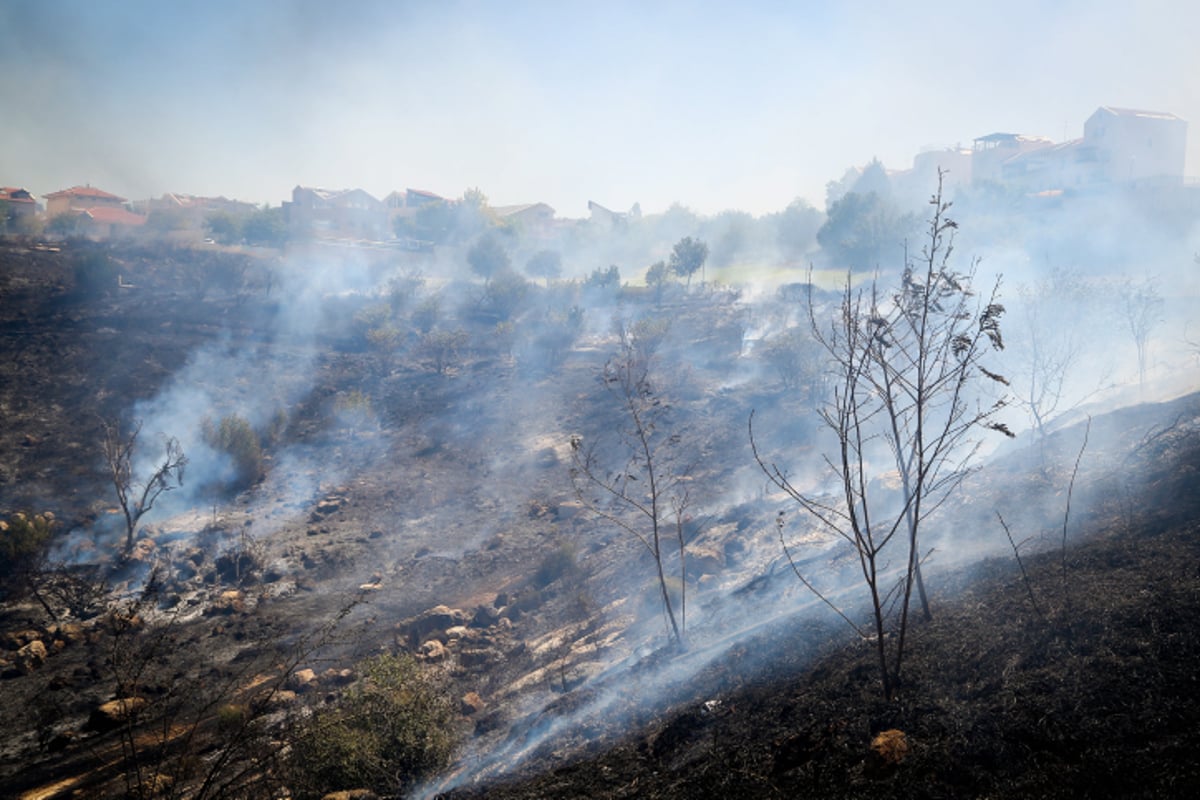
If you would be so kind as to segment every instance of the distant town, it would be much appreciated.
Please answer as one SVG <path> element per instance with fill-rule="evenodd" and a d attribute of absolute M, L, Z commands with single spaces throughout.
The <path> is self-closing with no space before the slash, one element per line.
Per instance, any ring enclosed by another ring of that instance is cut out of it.
<path fill-rule="evenodd" d="M 0 186 L 0 234 L 105 240 L 134 237 L 160 237 L 200 243 L 279 245 L 292 240 L 334 240 L 408 249 L 427 249 L 435 244 L 429 230 L 437 211 L 470 201 L 470 191 L 457 200 L 415 187 L 395 191 L 380 199 L 359 188 L 335 190 L 297 185 L 278 207 L 267 207 L 225 198 L 169 192 L 157 198 L 132 201 L 95 186 L 78 185 L 38 196 L 25 187 Z M 909 169 L 886 171 L 896 196 L 908 198 L 925 197 L 943 172 L 948 189 L 987 187 L 1025 196 L 1046 198 L 1116 187 L 1181 187 L 1193 184 L 1185 175 L 1187 122 L 1171 113 L 1107 107 L 1098 108 L 1084 123 L 1082 137 L 1061 142 L 1017 133 L 996 132 L 976 138 L 971 146 L 922 151 Z M 526 204 L 488 207 L 490 218 L 536 237 L 581 222 L 557 217 L 554 207 L 535 201 Z M 636 204 L 628 211 L 615 211 L 589 200 L 590 221 L 613 224 L 641 214 Z M 864 170 L 853 167 L 841 181 L 848 186 Z"/>

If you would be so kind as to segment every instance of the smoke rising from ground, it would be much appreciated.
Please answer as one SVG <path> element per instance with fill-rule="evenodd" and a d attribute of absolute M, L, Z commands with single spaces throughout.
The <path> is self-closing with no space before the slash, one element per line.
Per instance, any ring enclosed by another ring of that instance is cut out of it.
<path fill-rule="evenodd" d="M 273 521 L 252 527 L 258 538 L 289 521 L 277 508 L 301 518 L 328 487 L 348 485 L 384 464 L 419 489 L 374 513 L 373 566 L 399 563 L 400 555 L 424 545 L 440 558 L 465 559 L 497 537 L 519 535 L 535 502 L 561 506 L 572 501 L 565 447 L 573 434 L 592 440 L 622 424 L 622 414 L 596 382 L 600 367 L 640 323 L 657 323 L 651 380 L 673 411 L 694 469 L 689 542 L 723 563 L 690 586 L 689 654 L 674 660 L 660 655 L 664 622 L 647 592 L 649 573 L 636 548 L 601 521 L 578 515 L 557 530 L 581 546 L 586 586 L 624 632 L 579 689 L 587 699 L 574 714 L 561 713 L 550 690 L 520 698 L 532 722 L 498 748 L 471 754 L 454 782 L 492 775 L 572 726 L 616 712 L 634 688 L 648 708 L 675 697 L 673 690 L 729 647 L 776 620 L 799 614 L 829 614 L 795 579 L 782 556 L 775 521 L 785 511 L 784 535 L 817 585 L 852 614 L 860 608 L 850 553 L 767 486 L 749 451 L 745 421 L 752 410 L 764 444 L 802 488 L 819 493 L 836 489 L 821 457 L 832 445 L 814 414 L 828 391 L 826 366 L 811 346 L 807 304 L 811 295 L 818 315 L 830 313 L 847 266 L 832 247 L 816 246 L 817 227 L 802 212 L 783 236 L 780 219 L 730 214 L 715 218 L 673 211 L 546 234 L 518 231 L 497 234 L 511 265 L 484 278 L 466 264 L 472 240 L 399 263 L 372 263 L 356 254 L 286 256 L 254 337 L 229 334 L 198 351 L 157 397 L 130 409 L 147 436 L 178 436 L 192 460 L 184 490 L 172 493 L 147 523 L 228 502 L 202 490 L 227 480 L 230 463 L 204 439 L 204 422 L 235 413 L 263 432 L 281 410 L 293 426 L 271 452 L 265 479 L 243 496 L 249 516 L 270 507 Z M 1038 441 L 1069 421 L 1132 403 L 1165 399 L 1197 388 L 1196 231 L 1187 214 L 1162 221 L 1132 212 L 1136 199 L 1116 194 L 1050 208 L 998 206 L 964 195 L 953 209 L 962 229 L 952 264 L 964 268 L 979 257 L 975 288 L 984 293 L 1000 278 L 1006 346 L 998 367 L 1013 384 L 1005 420 L 1019 436 L 1012 444 L 984 443 L 994 457 L 1035 451 Z M 934 575 L 1008 547 L 999 532 L 983 525 L 964 536 L 933 523 L 929 540 L 936 548 L 928 568 Z M 686 286 L 677 275 L 658 288 L 644 285 L 645 271 L 686 235 L 708 242 L 711 262 Z M 892 286 L 903 266 L 903 242 L 882 242 L 880 262 L 855 271 L 859 281 L 878 267 L 881 285 Z M 519 275 L 534 254 L 546 249 L 561 254 L 562 274 L 550 280 Z M 1053 516 L 1064 485 L 1052 482 L 1045 497 L 1020 500 Z M 339 357 L 354 367 L 342 376 L 328 373 Z M 140 472 L 152 464 L 154 448 L 148 448 Z M 1088 452 L 1107 451 L 1098 436 Z"/>

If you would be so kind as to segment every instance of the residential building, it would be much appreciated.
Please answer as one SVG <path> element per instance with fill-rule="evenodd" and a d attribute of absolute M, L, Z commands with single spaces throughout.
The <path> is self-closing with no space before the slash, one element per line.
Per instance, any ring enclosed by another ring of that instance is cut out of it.
<path fill-rule="evenodd" d="M 5 227 L 10 231 L 35 217 L 37 210 L 36 200 L 28 190 L 16 187 L 0 187 L 0 227 Z"/>
<path fill-rule="evenodd" d="M 103 239 L 129 234 L 145 224 L 147 217 L 129 211 L 124 198 L 90 186 L 77 186 L 45 195 L 47 217 L 51 219 L 65 215 L 76 217 L 74 228 L 75 232 L 92 238 Z"/>
<path fill-rule="evenodd" d="M 293 190 L 293 201 L 283 203 L 285 218 L 292 234 L 320 238 L 380 240 L 390 238 L 389 209 L 385 204 L 362 189 L 334 190 L 297 186 Z"/>
<path fill-rule="evenodd" d="M 1085 123 L 1081 147 L 1086 148 L 1094 158 L 1098 177 L 1107 182 L 1182 182 L 1185 166 L 1187 122 L 1170 113 L 1103 106 L 1092 114 Z"/>
<path fill-rule="evenodd" d="M 972 157 L 972 177 L 975 182 L 992 182 L 1030 193 L 1133 184 L 1182 185 L 1185 167 L 1187 122 L 1173 114 L 1104 106 L 1093 113 L 1084 124 L 1084 137 L 1059 143 L 1043 138 L 1004 133 L 997 133 L 976 139 Z"/>
<path fill-rule="evenodd" d="M 555 210 L 547 204 L 540 203 L 505 206 L 493 206 L 491 210 L 498 220 L 514 227 L 524 232 L 539 235 L 548 233 L 554 225 Z"/>

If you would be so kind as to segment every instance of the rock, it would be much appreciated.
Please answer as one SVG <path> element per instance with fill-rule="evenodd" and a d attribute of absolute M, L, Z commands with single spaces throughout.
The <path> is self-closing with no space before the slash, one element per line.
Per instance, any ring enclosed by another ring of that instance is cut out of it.
<path fill-rule="evenodd" d="M 48 656 L 47 648 L 41 640 L 34 640 L 17 651 L 16 660 L 16 665 L 23 673 L 28 674 L 41 667 Z"/>
<path fill-rule="evenodd" d="M 445 632 L 446 637 L 448 641 L 455 641 L 469 637 L 470 631 L 466 626 L 460 625 L 448 628 Z"/>
<path fill-rule="evenodd" d="M 237 613 L 244 613 L 246 609 L 244 595 L 240 590 L 226 590 L 221 593 L 205 613 L 210 616 L 217 615 L 225 615 Z"/>
<path fill-rule="evenodd" d="M 320 501 L 311 513 L 310 520 L 314 522 L 319 521 L 339 510 L 346 503 L 345 497 L 331 496 Z"/>
<path fill-rule="evenodd" d="M 490 665 L 501 660 L 501 654 L 496 650 L 492 648 L 465 648 L 459 652 L 459 662 L 463 667 L 470 668 Z"/>
<path fill-rule="evenodd" d="M 317 683 L 317 676 L 314 670 L 310 668 L 306 668 L 295 671 L 287 683 L 296 691 L 303 693 L 315 688 Z"/>
<path fill-rule="evenodd" d="M 127 557 L 128 561 L 134 563 L 146 563 L 153 559 L 156 548 L 156 544 L 153 539 L 148 538 L 144 538 L 137 541 Z"/>
<path fill-rule="evenodd" d="M 379 796 L 369 789 L 355 789 L 351 790 L 342 790 L 328 793 L 322 796 L 321 800 L 379 800 Z"/>
<path fill-rule="evenodd" d="M 692 544 L 686 548 L 686 568 L 689 579 L 695 580 L 705 575 L 713 575 L 719 573 L 725 566 L 725 555 L 724 551 L 713 546 Z"/>
<path fill-rule="evenodd" d="M 430 661 L 439 661 L 443 660 L 448 656 L 449 652 L 443 644 L 438 639 L 431 639 L 420 646 L 418 653 L 418 657 Z"/>
<path fill-rule="evenodd" d="M 444 605 L 439 605 L 427 610 L 416 617 L 399 624 L 399 628 L 411 647 L 418 646 L 431 637 L 445 640 L 445 631 L 452 627 L 465 624 L 468 620 L 467 614 L 460 609 L 452 609 Z"/>
<path fill-rule="evenodd" d="M 485 629 L 494 625 L 501 618 L 496 608 L 481 605 L 476 610 L 469 623 L 470 627 L 480 629 Z"/>
<path fill-rule="evenodd" d="M 478 693 L 472 691 L 463 696 L 460 701 L 460 713 L 464 716 L 471 716 L 480 712 L 486 708 L 486 704 Z"/>
<path fill-rule="evenodd" d="M 92 711 L 84 730 L 100 732 L 106 732 L 119 727 L 147 705 L 148 701 L 141 697 L 128 697 L 114 700 L 104 703 Z"/>
<path fill-rule="evenodd" d="M 346 668 L 340 670 L 330 667 L 320 674 L 320 683 L 334 686 L 345 685 L 352 683 L 356 679 L 353 670 Z"/>
<path fill-rule="evenodd" d="M 19 650 L 34 641 L 42 639 L 43 634 L 36 630 L 28 629 L 26 630 L 12 632 L 4 634 L 3 641 L 6 648 L 10 650 Z"/>
<path fill-rule="evenodd" d="M 583 512 L 584 508 L 581 502 L 575 501 L 566 501 L 557 505 L 554 510 L 554 515 L 557 520 L 562 521 L 566 521 L 571 519 Z"/>

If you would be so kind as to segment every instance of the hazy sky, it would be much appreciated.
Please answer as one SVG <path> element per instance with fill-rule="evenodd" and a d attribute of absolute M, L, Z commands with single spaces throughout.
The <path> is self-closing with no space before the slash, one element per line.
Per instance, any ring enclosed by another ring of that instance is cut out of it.
<path fill-rule="evenodd" d="M 133 0 L 0 0 L 0 185 L 24 186 L 39 195 L 85 182 L 135 200 L 173 191 L 279 204 L 297 183 L 330 188 L 360 187 L 381 198 L 393 189 L 415 187 L 454 197 L 477 185 L 497 205 L 545 201 L 562 216 L 585 216 L 588 199 L 621 211 L 638 201 L 649 214 L 677 201 L 705 214 L 735 207 L 758 213 L 780 209 L 798 195 L 822 207 L 825 182 L 877 156 L 890 168 L 905 168 L 923 147 L 954 145 L 997 130 L 1067 138 L 1081 136 L 1084 121 L 1100 104 L 1166 110 L 1189 120 L 1188 173 L 1200 175 L 1200 3 L 1190 0 L 1010 0 L 984 3 L 880 2 L 679 3 L 644 2 L 333 2 Z"/>

